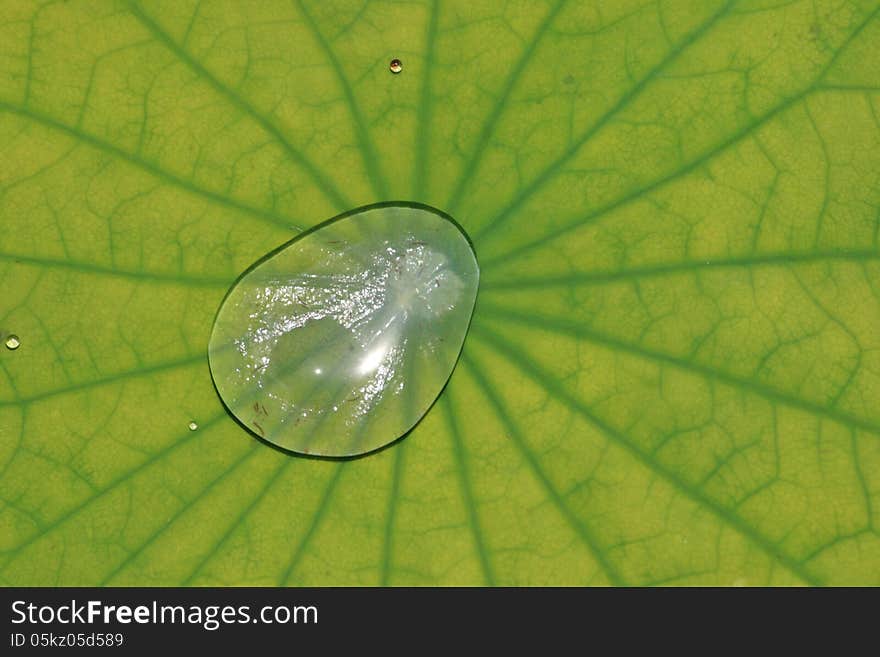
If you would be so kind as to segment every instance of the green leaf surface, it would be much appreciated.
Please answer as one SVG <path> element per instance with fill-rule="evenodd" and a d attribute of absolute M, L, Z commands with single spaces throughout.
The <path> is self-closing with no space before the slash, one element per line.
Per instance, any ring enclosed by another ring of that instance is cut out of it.
<path fill-rule="evenodd" d="M 880 584 L 880 4 L 875 0 L 476 1 L 48 2 L 9 0 L 0 10 L 0 332 L 21 337 L 18 350 L 0 349 L 0 582 L 11 585 L 631 584 Z M 249 264 L 303 229 L 356 206 L 387 200 L 418 200 L 450 213 L 471 233 L 483 273 L 478 305 L 459 365 L 439 401 L 409 437 L 370 457 L 344 461 L 296 458 L 271 449 L 244 432 L 225 411 L 211 384 L 205 351 L 215 312 L 228 286 Z M 404 61 L 399 76 L 387 70 L 393 56 Z"/>

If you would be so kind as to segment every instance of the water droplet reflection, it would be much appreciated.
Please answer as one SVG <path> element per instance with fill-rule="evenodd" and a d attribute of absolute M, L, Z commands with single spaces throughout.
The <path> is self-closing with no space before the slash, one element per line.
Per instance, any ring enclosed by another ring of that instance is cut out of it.
<path fill-rule="evenodd" d="M 475 256 L 465 235 L 449 217 L 426 206 L 383 204 L 344 215 L 284 246 L 248 270 L 231 289 L 218 312 L 209 346 L 211 372 L 222 400 L 243 425 L 270 442 L 293 451 L 328 456 L 348 456 L 374 450 L 400 437 L 422 417 L 444 386 L 456 362 L 473 310 L 479 277 Z"/>

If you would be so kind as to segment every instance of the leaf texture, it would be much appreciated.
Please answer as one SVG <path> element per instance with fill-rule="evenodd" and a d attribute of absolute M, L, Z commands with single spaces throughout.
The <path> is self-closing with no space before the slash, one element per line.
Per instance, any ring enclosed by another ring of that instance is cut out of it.
<path fill-rule="evenodd" d="M 20 336 L 20 349 L 0 351 L 0 581 L 7 585 L 746 584 L 880 585 L 880 2 L 867 1 L 373 1 L 13 2 L 0 8 L 0 333 Z M 367 458 L 339 461 L 294 458 L 254 441 L 225 412 L 211 384 L 205 352 L 214 314 L 229 284 L 253 261 L 307 227 L 355 206 L 386 200 L 417 200 L 451 213 L 472 236 L 483 274 L 477 308 L 458 368 L 437 404 L 406 439 Z M 394 56 L 404 61 L 401 75 L 387 71 Z"/>

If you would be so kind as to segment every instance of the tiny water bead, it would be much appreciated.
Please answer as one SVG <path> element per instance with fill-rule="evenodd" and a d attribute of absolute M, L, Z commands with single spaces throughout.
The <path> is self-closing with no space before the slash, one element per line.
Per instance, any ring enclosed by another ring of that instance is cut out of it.
<path fill-rule="evenodd" d="M 475 304 L 480 270 L 468 239 L 453 220 L 435 209 L 415 204 L 384 204 L 363 208 L 335 218 L 285 244 L 250 267 L 229 290 L 217 314 L 209 344 L 210 369 L 220 398 L 240 423 L 261 438 L 290 451 L 321 456 L 350 456 L 373 451 L 407 433 L 425 414 L 450 377 L 462 347 Z"/>
<path fill-rule="evenodd" d="M 188 424 L 188 429 L 191 431 L 196 431 L 199 427 L 196 421 L 190 421 Z"/>
<path fill-rule="evenodd" d="M 6 348 L 12 351 L 17 350 L 21 344 L 20 340 L 18 336 L 14 334 L 11 334 L 6 337 L 5 344 Z"/>
<path fill-rule="evenodd" d="M 403 67 L 402 60 L 395 58 L 390 61 L 389 65 L 389 69 L 392 73 L 397 74 L 401 72 Z"/>

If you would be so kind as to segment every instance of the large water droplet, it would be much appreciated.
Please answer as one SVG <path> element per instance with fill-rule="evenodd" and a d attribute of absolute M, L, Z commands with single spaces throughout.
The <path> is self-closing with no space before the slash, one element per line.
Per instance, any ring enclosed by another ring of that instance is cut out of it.
<path fill-rule="evenodd" d="M 251 266 L 230 289 L 217 314 L 209 346 L 210 369 L 222 401 L 244 426 L 268 441 L 291 451 L 326 456 L 348 456 L 372 451 L 400 437 L 417 423 L 440 393 L 455 366 L 473 312 L 479 279 L 478 264 L 467 237 L 453 220 L 435 209 L 413 204 L 384 204 L 360 209 L 330 220 L 286 244 Z"/>

